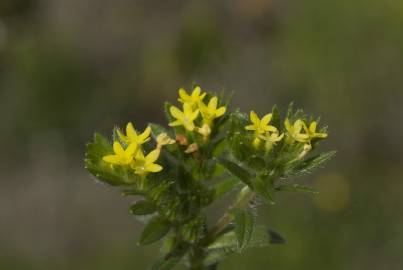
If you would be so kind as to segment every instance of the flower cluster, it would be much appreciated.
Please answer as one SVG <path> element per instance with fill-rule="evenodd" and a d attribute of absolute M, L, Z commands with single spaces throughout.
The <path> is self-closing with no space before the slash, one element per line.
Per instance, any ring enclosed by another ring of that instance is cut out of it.
<path fill-rule="evenodd" d="M 297 119 L 292 125 L 287 117 L 284 122 L 285 132 L 281 134 L 280 133 L 278 128 L 270 124 L 273 117 L 272 113 L 267 114 L 260 119 L 254 111 L 250 111 L 250 120 L 252 124 L 245 126 L 245 130 L 254 131 L 255 138 L 253 139 L 253 144 L 257 149 L 260 145 L 262 140 L 266 142 L 265 146 L 267 150 L 270 150 L 274 144 L 282 140 L 285 136 L 288 144 L 292 144 L 295 142 L 305 143 L 305 149 L 310 148 L 312 140 L 317 139 L 323 139 L 327 137 L 327 133 L 321 132 L 316 132 L 317 126 L 317 121 L 312 121 L 308 126 L 303 119 Z"/>
<path fill-rule="evenodd" d="M 126 135 L 119 130 L 117 132 L 119 140 L 114 140 L 113 147 L 114 154 L 102 156 L 104 161 L 115 165 L 126 166 L 134 170 L 135 173 L 139 175 L 144 175 L 150 172 L 158 172 L 163 169 L 161 165 L 154 163 L 158 159 L 162 145 L 175 143 L 165 134 L 160 134 L 157 140 L 157 148 L 145 155 L 141 145 L 149 141 L 150 139 L 151 128 L 147 127 L 141 134 L 137 133 L 132 123 L 128 122 L 126 129 Z M 121 145 L 127 146 L 126 149 Z"/>
<path fill-rule="evenodd" d="M 177 100 L 183 104 L 183 109 L 181 110 L 175 106 L 170 106 L 170 113 L 176 120 L 168 124 L 172 127 L 183 126 L 189 132 L 196 131 L 203 135 L 207 137 L 210 133 L 215 119 L 220 117 L 224 115 L 226 111 L 226 107 L 224 106 L 218 107 L 218 97 L 214 96 L 210 97 L 208 103 L 206 103 L 202 100 L 206 99 L 207 93 L 202 93 L 200 86 L 196 86 L 193 91 L 190 95 L 183 88 L 179 89 L 179 94 L 180 98 Z M 199 122 L 201 125 L 199 128 L 195 123 L 201 118 L 202 122 Z"/>

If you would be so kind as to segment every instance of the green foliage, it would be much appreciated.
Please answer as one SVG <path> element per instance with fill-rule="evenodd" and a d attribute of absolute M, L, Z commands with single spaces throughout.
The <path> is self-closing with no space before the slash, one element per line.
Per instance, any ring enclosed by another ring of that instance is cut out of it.
<path fill-rule="evenodd" d="M 241 251 L 246 247 L 247 247 L 252 237 L 255 222 L 253 214 L 249 211 L 248 210 L 234 209 L 232 212 L 234 216 L 234 219 L 235 229 L 234 229 L 237 239 L 238 250 Z"/>
<path fill-rule="evenodd" d="M 159 240 L 165 236 L 169 231 L 170 229 L 170 225 L 165 221 L 158 217 L 154 218 L 148 222 L 142 233 L 139 241 L 139 245 L 147 245 L 155 242 Z"/>
<path fill-rule="evenodd" d="M 133 215 L 146 215 L 154 213 L 156 210 L 156 208 L 154 204 L 150 202 L 145 200 L 142 200 L 137 202 L 130 207 L 130 210 Z"/>
<path fill-rule="evenodd" d="M 238 110 L 229 113 L 226 107 L 228 103 L 222 97 L 214 104 L 216 97 L 213 93 L 203 94 L 197 86 L 191 96 L 182 90 L 180 100 L 185 103 L 183 111 L 169 103 L 165 103 L 165 113 L 172 128 L 167 128 L 153 123 L 142 133 L 126 128 L 127 134 L 122 136 L 124 130 L 115 127 L 113 131 L 113 145 L 101 135 L 95 134 L 93 142 L 87 145 L 85 165 L 89 172 L 102 182 L 120 188 L 123 195 L 139 197 L 130 208 L 132 214 L 139 217 L 146 223 L 139 241 L 139 245 L 147 245 L 164 239 L 163 254 L 150 269 L 172 269 L 182 261 L 192 269 L 216 269 L 217 265 L 226 257 L 252 247 L 259 247 L 286 242 L 281 235 L 256 223 L 257 208 L 258 202 L 274 204 L 277 193 L 286 191 L 316 193 L 314 189 L 284 180 L 303 174 L 309 173 L 334 156 L 335 152 L 320 153 L 311 157 L 311 154 L 319 145 L 320 141 L 327 136 L 323 128 L 310 131 L 309 127 L 314 120 L 306 116 L 302 110 L 294 111 L 290 104 L 286 116 L 295 130 L 290 131 L 276 106 L 272 107 L 271 114 L 260 118 L 253 112 L 249 117 Z M 227 194 L 235 195 L 234 201 L 214 225 L 208 225 L 205 209 Z M 206 103 L 203 108 L 201 102 Z"/>

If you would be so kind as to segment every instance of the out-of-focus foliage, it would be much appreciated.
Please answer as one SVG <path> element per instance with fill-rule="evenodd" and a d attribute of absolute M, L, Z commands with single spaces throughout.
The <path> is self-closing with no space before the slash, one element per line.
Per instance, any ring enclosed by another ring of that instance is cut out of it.
<path fill-rule="evenodd" d="M 232 257 L 222 265 L 222 269 L 234 269 L 247 262 L 254 270 L 269 266 L 276 269 L 401 269 L 403 264 L 401 252 L 403 218 L 396 214 L 403 210 L 401 172 L 402 99 L 403 37 L 400 32 L 403 21 L 403 3 L 394 0 L 378 1 L 265 1 L 261 0 L 211 1 L 189 1 L 181 3 L 161 1 L 2 0 L 0 4 L 0 135 L 2 143 L 0 205 L 0 269 L 130 269 L 134 262 L 140 270 L 150 263 L 157 247 L 139 249 L 132 244 L 139 229 L 124 211 L 126 203 L 102 186 L 94 188 L 82 166 L 83 145 L 95 129 L 103 133 L 109 132 L 111 126 L 139 119 L 135 124 L 141 127 L 146 113 L 150 122 L 163 122 L 160 108 L 164 100 L 173 100 L 178 85 L 190 85 L 194 80 L 210 89 L 224 89 L 235 92 L 232 104 L 246 111 L 253 108 L 259 113 L 268 111 L 267 104 L 277 103 L 282 109 L 291 101 L 314 112 L 320 112 L 328 125 L 332 127 L 329 140 L 323 145 L 324 149 L 338 149 L 338 158 L 313 178 L 301 178 L 299 185 L 312 184 L 321 192 L 311 197 L 284 193 L 275 207 L 267 207 L 261 219 L 287 236 L 287 245 L 247 251 L 246 256 Z M 284 207 L 293 211 L 282 213 Z"/>

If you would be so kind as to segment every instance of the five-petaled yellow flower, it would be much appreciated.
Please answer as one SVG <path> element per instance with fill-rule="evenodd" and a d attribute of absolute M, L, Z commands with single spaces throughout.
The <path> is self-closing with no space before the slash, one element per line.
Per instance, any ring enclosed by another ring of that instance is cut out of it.
<path fill-rule="evenodd" d="M 135 171 L 136 174 L 143 175 L 147 174 L 149 172 L 158 172 L 162 170 L 163 168 L 162 166 L 155 163 L 154 163 L 158 158 L 160 154 L 160 149 L 156 149 L 152 151 L 147 155 L 145 157 L 142 151 L 142 150 L 137 151 L 137 153 L 134 160 L 131 164 L 131 166 Z"/>
<path fill-rule="evenodd" d="M 103 160 L 112 164 L 121 165 L 129 165 L 133 160 L 134 154 L 135 156 L 137 149 L 138 151 L 138 146 L 136 143 L 132 143 L 128 146 L 126 150 L 123 148 L 119 142 L 115 141 L 113 144 L 114 155 L 107 155 L 103 157 Z"/>
<path fill-rule="evenodd" d="M 266 114 L 261 120 L 254 111 L 250 111 L 250 119 L 253 125 L 249 125 L 244 128 L 247 130 L 255 131 L 256 136 L 265 134 L 265 133 L 269 131 L 272 132 L 278 132 L 277 128 L 273 126 L 269 125 L 270 122 L 272 118 L 272 114 Z"/>
<path fill-rule="evenodd" d="M 259 137 L 262 135 L 264 135 L 268 132 L 278 133 L 278 131 L 276 127 L 269 125 L 270 122 L 272 118 L 272 114 L 267 114 L 260 119 L 259 118 L 257 114 L 253 111 L 251 111 L 250 114 L 250 120 L 252 123 L 252 125 L 249 125 L 244 128 L 247 130 L 254 131 L 255 133 L 256 138 L 254 139 L 253 144 L 256 148 L 260 145 L 260 141 L 261 141 Z"/>
<path fill-rule="evenodd" d="M 304 122 L 300 119 L 296 120 L 292 126 L 291 124 L 288 118 L 287 118 L 284 123 L 287 132 L 287 136 L 290 142 L 296 141 L 300 142 L 305 143 L 309 142 L 309 135 L 301 132 L 304 125 Z"/>
<path fill-rule="evenodd" d="M 327 133 L 321 133 L 316 132 L 317 124 L 316 120 L 315 122 L 314 120 L 309 126 L 308 128 L 305 124 L 304 122 L 304 126 L 303 124 L 304 129 L 308 135 L 311 140 L 316 138 L 323 139 L 327 137 Z"/>
<path fill-rule="evenodd" d="M 172 116 L 177 120 L 168 124 L 172 127 L 183 125 L 187 130 L 192 131 L 195 129 L 194 120 L 198 117 L 199 111 L 198 109 L 197 109 L 193 111 L 192 106 L 186 103 L 183 106 L 183 112 L 178 109 L 177 107 L 173 106 L 170 107 L 170 112 Z"/>
<path fill-rule="evenodd" d="M 125 135 L 119 130 L 117 130 L 118 135 L 121 141 L 126 143 L 127 144 L 135 143 L 139 145 L 143 144 L 148 141 L 150 140 L 150 138 L 151 128 L 149 127 L 146 128 L 143 133 L 139 134 L 138 135 L 131 121 L 127 124 L 126 131 L 126 135 Z"/>
<path fill-rule="evenodd" d="M 193 91 L 191 95 L 188 94 L 185 89 L 181 88 L 179 89 L 179 93 L 180 99 L 179 97 L 178 101 L 184 104 L 189 104 L 193 109 L 197 106 L 200 101 L 201 103 L 203 99 L 206 95 L 206 93 L 201 93 L 201 88 L 198 86 L 196 86 Z"/>
<path fill-rule="evenodd" d="M 199 107 L 203 120 L 204 123 L 210 126 L 212 125 L 214 119 L 219 117 L 225 114 L 226 110 L 226 107 L 224 106 L 217 108 L 218 102 L 218 98 L 216 97 L 212 97 L 209 101 L 208 105 L 206 106 L 203 102 L 199 102 Z"/>

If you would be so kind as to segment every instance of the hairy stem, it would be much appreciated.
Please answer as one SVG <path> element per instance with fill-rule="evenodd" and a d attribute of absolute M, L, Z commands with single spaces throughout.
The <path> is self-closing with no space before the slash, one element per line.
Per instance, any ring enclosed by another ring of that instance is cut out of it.
<path fill-rule="evenodd" d="M 248 187 L 246 185 L 240 192 L 236 201 L 211 229 L 207 234 L 201 241 L 203 246 L 206 246 L 213 242 L 226 228 L 231 222 L 232 220 L 231 214 L 227 213 L 233 209 L 244 209 L 249 206 L 250 201 L 254 198 L 256 194 Z"/>

